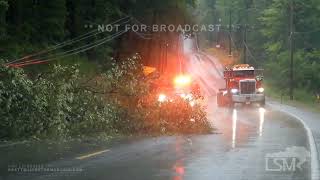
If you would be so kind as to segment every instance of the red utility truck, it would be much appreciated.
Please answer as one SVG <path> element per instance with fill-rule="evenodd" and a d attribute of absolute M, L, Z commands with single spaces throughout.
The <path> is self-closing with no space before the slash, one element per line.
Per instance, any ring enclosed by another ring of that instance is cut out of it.
<path fill-rule="evenodd" d="M 219 107 L 229 106 L 233 106 L 237 103 L 246 104 L 258 103 L 261 107 L 265 105 L 265 98 L 263 84 L 262 85 L 263 79 L 262 70 L 257 70 L 253 67 L 247 64 L 241 64 L 233 66 L 232 68 L 226 68 L 224 72 L 224 77 L 226 84 L 226 89 L 220 89 L 217 95 L 217 103 Z"/>

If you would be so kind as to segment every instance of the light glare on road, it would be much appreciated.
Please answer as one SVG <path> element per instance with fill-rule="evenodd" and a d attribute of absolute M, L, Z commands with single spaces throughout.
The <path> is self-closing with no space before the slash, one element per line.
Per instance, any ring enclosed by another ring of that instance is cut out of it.
<path fill-rule="evenodd" d="M 267 111 L 263 108 L 259 108 L 259 116 L 260 120 L 259 131 L 259 136 L 261 137 L 263 133 L 263 128 L 265 117 L 265 113 Z"/>
<path fill-rule="evenodd" d="M 233 110 L 232 119 L 233 123 L 232 124 L 232 148 L 235 148 L 236 142 L 237 125 L 238 116 L 237 115 L 237 110 L 235 109 Z"/>

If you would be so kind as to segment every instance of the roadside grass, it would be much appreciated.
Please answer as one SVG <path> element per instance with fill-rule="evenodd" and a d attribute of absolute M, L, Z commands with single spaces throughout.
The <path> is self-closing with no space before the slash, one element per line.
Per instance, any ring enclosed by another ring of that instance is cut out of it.
<path fill-rule="evenodd" d="M 294 92 L 294 100 L 290 100 L 290 97 L 288 92 L 286 91 L 271 85 L 270 81 L 266 80 L 265 83 L 266 94 L 269 99 L 281 102 L 283 104 L 284 104 L 307 110 L 318 113 L 320 113 L 320 102 L 317 102 L 317 100 L 314 94 L 310 93 L 303 89 L 295 89 Z"/>

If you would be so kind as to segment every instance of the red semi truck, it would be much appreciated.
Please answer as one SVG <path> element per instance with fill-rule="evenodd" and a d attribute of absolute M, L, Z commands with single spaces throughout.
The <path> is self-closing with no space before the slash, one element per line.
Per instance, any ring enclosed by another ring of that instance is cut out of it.
<path fill-rule="evenodd" d="M 263 79 L 262 70 L 257 70 L 253 67 L 247 64 L 234 65 L 234 66 L 230 68 L 226 68 L 224 72 L 224 77 L 226 84 L 226 89 L 219 89 L 217 96 L 217 103 L 219 107 L 233 106 L 238 103 L 245 104 L 259 103 L 261 107 L 265 105 L 265 97 L 263 85 Z"/>

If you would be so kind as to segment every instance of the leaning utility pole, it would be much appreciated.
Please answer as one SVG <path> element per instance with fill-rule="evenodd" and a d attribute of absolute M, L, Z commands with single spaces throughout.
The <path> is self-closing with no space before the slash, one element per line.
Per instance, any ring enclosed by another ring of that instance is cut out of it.
<path fill-rule="evenodd" d="M 294 56 L 294 15 L 293 0 L 290 0 L 290 93 L 289 91 L 290 96 L 290 100 L 293 100 L 294 98 L 294 74 L 293 70 L 294 62 L 293 64 Z"/>

